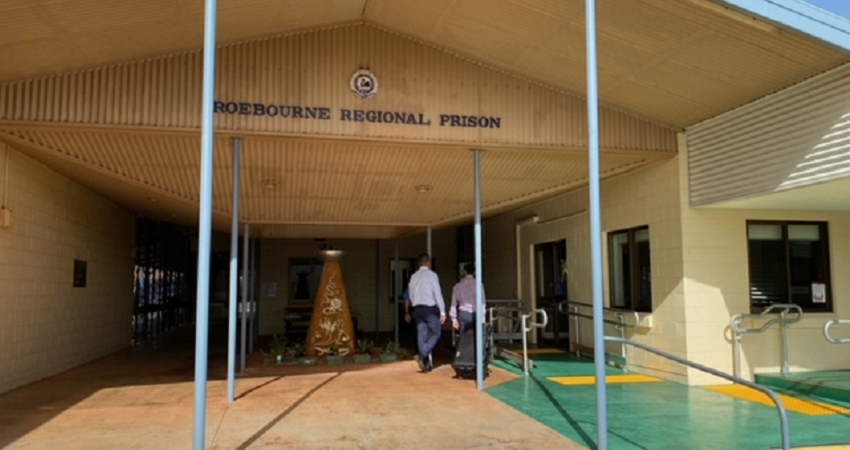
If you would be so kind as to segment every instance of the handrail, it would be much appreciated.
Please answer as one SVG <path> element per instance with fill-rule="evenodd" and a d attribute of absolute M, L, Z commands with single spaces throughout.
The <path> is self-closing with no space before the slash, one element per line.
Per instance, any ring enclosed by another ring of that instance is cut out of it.
<path fill-rule="evenodd" d="M 637 328 L 640 322 L 640 317 L 637 311 L 603 307 L 603 322 L 609 324 L 614 325 L 620 332 L 621 337 L 625 339 L 625 328 Z M 593 308 L 592 304 L 573 301 L 567 301 L 559 304 L 558 308 L 559 312 L 572 316 L 574 320 L 575 338 L 572 342 L 573 347 L 577 353 L 579 352 L 580 338 L 580 323 L 579 318 L 594 319 L 592 314 L 585 314 L 580 312 L 580 308 Z M 611 313 L 615 315 L 616 321 L 606 318 L 604 313 Z M 625 358 L 625 347 L 622 347 L 621 356 Z M 633 317 L 633 321 L 631 323 L 626 320 L 627 316 Z M 573 310 L 564 311 L 564 305 Z"/>
<path fill-rule="evenodd" d="M 747 334 L 758 334 L 764 332 L 776 323 L 783 324 L 781 323 L 789 324 L 796 323 L 802 320 L 803 314 L 801 307 L 795 304 L 773 304 L 758 314 L 738 314 L 731 317 L 730 322 L 730 326 L 736 333 L 744 335 Z M 744 319 L 758 318 L 762 318 L 774 311 L 780 309 L 779 314 L 786 314 L 793 309 L 798 315 L 793 319 L 789 319 L 783 316 L 769 320 L 761 328 L 745 329 L 741 329 L 740 326 Z"/>
<path fill-rule="evenodd" d="M 735 383 L 741 384 L 761 392 L 769 396 L 774 403 L 779 413 L 782 439 L 782 450 L 790 450 L 790 431 L 787 412 L 785 407 L 778 395 L 771 389 L 756 384 L 737 376 L 728 374 L 680 357 L 641 343 L 618 337 L 607 336 L 603 339 L 610 342 L 616 342 L 625 345 L 630 345 L 681 364 L 688 366 Z"/>
<path fill-rule="evenodd" d="M 828 342 L 835 344 L 850 344 L 850 338 L 835 338 L 831 335 L 830 330 L 833 326 L 844 325 L 850 326 L 850 320 L 844 319 L 845 320 L 836 319 L 827 322 L 824 326 L 823 330 L 824 336 Z"/>
<path fill-rule="evenodd" d="M 615 308 L 603 307 L 604 312 L 613 314 L 622 320 L 614 321 L 603 318 L 603 321 L 607 323 L 612 324 L 618 327 L 635 328 L 640 324 L 640 317 L 638 311 L 619 309 Z M 593 305 L 579 302 L 569 301 L 559 303 L 559 312 L 580 317 L 591 319 L 594 317 L 593 316 L 580 313 L 578 311 L 579 307 L 593 308 Z M 575 308 L 575 312 L 564 311 L 564 305 Z M 626 322 L 625 319 L 628 315 L 635 320 L 631 323 Z"/>
<path fill-rule="evenodd" d="M 763 333 L 776 324 L 780 325 L 782 375 L 786 377 L 790 375 L 790 366 L 788 354 L 787 335 L 787 326 L 801 321 L 803 317 L 803 311 L 800 306 L 793 304 L 773 304 L 758 314 L 739 314 L 735 315 L 730 318 L 730 328 L 733 333 L 733 352 L 735 376 L 741 377 L 741 341 L 746 334 L 758 334 Z M 771 319 L 759 328 L 753 328 L 747 329 L 740 327 L 744 319 L 755 319 L 762 318 L 775 311 L 779 313 L 781 317 Z M 793 318 L 787 318 L 786 315 L 793 310 L 797 315 Z"/>
<path fill-rule="evenodd" d="M 523 366 L 524 374 L 528 376 L 528 359 L 527 334 L 534 328 L 545 328 L 548 324 L 548 315 L 544 309 L 535 309 L 530 312 L 521 315 L 523 352 Z M 536 319 L 537 314 L 542 316 L 542 322 L 531 321 L 529 320 L 533 315 Z"/>

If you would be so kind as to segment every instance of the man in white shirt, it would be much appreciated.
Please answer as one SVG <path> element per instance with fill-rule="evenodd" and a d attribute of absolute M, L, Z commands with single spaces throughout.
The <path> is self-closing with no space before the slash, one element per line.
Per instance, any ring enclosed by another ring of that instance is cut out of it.
<path fill-rule="evenodd" d="M 436 346 L 441 334 L 441 325 L 445 322 L 446 316 L 445 305 L 440 286 L 438 275 L 431 270 L 431 257 L 424 252 L 419 258 L 419 270 L 412 275 L 409 284 L 410 301 L 406 304 L 409 308 L 406 312 L 405 320 L 409 322 L 412 318 L 416 323 L 418 342 L 418 361 L 420 368 L 423 372 L 429 372 L 433 367 L 432 351 Z"/>

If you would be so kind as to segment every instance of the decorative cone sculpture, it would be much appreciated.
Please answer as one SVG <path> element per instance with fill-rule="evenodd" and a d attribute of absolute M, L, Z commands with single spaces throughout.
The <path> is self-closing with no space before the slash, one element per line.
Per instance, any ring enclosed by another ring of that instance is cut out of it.
<path fill-rule="evenodd" d="M 354 333 L 350 310 L 339 261 L 344 253 L 340 250 L 324 250 L 319 252 L 319 258 L 324 261 L 322 276 L 307 337 L 306 353 L 310 356 L 322 356 L 331 353 L 331 349 L 336 349 L 340 355 L 346 355 L 353 354 L 354 346 Z"/>

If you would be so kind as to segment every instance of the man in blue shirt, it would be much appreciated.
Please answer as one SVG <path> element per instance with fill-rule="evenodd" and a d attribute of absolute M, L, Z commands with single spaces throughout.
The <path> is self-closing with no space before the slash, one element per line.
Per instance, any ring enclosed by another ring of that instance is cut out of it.
<path fill-rule="evenodd" d="M 431 257 L 424 252 L 419 258 L 419 270 L 412 275 L 409 284 L 410 301 L 406 304 L 409 308 L 406 313 L 405 320 L 409 322 L 412 318 L 416 323 L 418 343 L 418 361 L 420 368 L 423 372 L 429 372 L 433 367 L 432 351 L 436 346 L 441 334 L 441 325 L 445 322 L 446 316 L 445 305 L 440 286 L 438 275 L 431 270 Z"/>

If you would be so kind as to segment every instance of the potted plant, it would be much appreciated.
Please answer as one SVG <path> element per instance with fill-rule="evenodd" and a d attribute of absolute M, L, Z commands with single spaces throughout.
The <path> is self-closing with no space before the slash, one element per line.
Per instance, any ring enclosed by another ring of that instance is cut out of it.
<path fill-rule="evenodd" d="M 357 348 L 356 352 L 354 356 L 354 362 L 357 364 L 367 364 L 371 363 L 372 359 L 372 353 L 374 345 L 372 341 L 368 339 L 361 339 L 357 344 Z"/>
<path fill-rule="evenodd" d="M 285 336 L 278 334 L 273 335 L 272 340 L 269 346 L 269 357 L 274 363 L 279 364 L 283 362 L 286 355 L 287 350 L 289 346 L 289 343 Z"/>
<path fill-rule="evenodd" d="M 344 356 L 340 354 L 338 347 L 331 347 L 328 352 L 327 359 L 328 364 L 339 365 L 344 363 Z"/>
<path fill-rule="evenodd" d="M 289 346 L 288 350 L 289 358 L 297 360 L 299 364 L 317 364 L 317 359 L 313 357 L 306 356 L 306 349 L 302 343 L 294 343 Z"/>
<path fill-rule="evenodd" d="M 397 361 L 401 358 L 406 354 L 406 349 L 401 348 L 399 344 L 393 341 L 389 341 L 380 357 L 381 362 L 387 363 L 388 362 L 393 362 Z"/>

